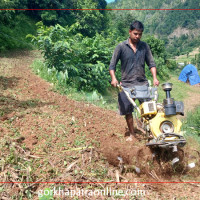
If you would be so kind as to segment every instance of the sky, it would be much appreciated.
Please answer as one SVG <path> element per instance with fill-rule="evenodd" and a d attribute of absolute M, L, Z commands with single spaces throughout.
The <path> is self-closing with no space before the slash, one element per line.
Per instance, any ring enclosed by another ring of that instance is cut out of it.
<path fill-rule="evenodd" d="M 106 0 L 107 3 L 114 2 L 116 0 Z"/>

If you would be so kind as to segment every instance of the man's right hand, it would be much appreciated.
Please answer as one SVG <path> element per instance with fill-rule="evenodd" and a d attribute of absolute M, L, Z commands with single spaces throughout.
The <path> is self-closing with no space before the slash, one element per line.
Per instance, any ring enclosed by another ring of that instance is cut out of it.
<path fill-rule="evenodd" d="M 111 84 L 113 87 L 117 87 L 118 82 L 117 79 L 112 79 Z"/>
<path fill-rule="evenodd" d="M 117 87 L 118 82 L 115 75 L 115 71 L 113 70 L 109 70 L 110 75 L 112 80 L 111 83 L 111 84 L 113 87 Z"/>

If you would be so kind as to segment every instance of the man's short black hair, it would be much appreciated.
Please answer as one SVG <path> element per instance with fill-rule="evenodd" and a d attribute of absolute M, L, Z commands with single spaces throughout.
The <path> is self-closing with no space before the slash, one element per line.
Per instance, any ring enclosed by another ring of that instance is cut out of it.
<path fill-rule="evenodd" d="M 139 21 L 133 21 L 130 25 L 130 30 L 132 30 L 136 29 L 142 31 L 144 30 L 144 25 Z"/>

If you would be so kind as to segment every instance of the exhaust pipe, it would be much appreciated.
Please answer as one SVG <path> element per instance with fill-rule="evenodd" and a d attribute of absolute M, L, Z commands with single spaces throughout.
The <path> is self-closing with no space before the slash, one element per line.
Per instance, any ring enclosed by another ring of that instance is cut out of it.
<path fill-rule="evenodd" d="M 164 83 L 163 85 L 162 83 L 162 88 L 166 93 L 166 99 L 163 100 L 163 103 L 165 111 L 165 115 L 167 116 L 172 115 L 176 115 L 176 106 L 173 98 L 171 98 L 170 93 L 171 89 L 172 91 L 172 85 L 174 84 L 170 83 Z"/>

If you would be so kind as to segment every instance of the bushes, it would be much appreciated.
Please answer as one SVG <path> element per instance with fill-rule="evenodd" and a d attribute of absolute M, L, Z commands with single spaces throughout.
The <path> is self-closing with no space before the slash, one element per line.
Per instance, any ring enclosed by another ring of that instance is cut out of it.
<path fill-rule="evenodd" d="M 115 30 L 111 33 L 107 32 L 106 38 L 103 33 L 101 34 L 96 33 L 95 37 L 85 37 L 77 31 L 80 30 L 80 24 L 76 23 L 70 26 L 64 27 L 57 25 L 49 27 L 44 26 L 42 22 L 36 24 L 38 28 L 37 32 L 37 36 L 28 35 L 28 37 L 31 37 L 33 42 L 37 45 L 44 55 L 46 68 L 58 70 L 58 72 L 62 72 L 66 79 L 66 84 L 79 90 L 89 91 L 90 92 L 96 90 L 101 93 L 105 92 L 109 85 L 110 76 L 108 72 L 108 68 L 113 51 L 116 46 L 119 43 L 118 38 L 116 41 Z M 165 53 L 164 42 L 160 40 L 153 37 L 146 38 L 146 39 L 151 48 L 154 55 L 155 60 L 157 68 L 157 72 L 160 79 L 165 79 L 169 77 L 168 72 L 168 66 L 170 66 L 170 63 L 166 64 L 165 57 Z M 116 74 L 119 79 L 120 76 L 120 67 L 118 66 Z M 147 70 L 147 79 L 152 77 L 151 73 Z"/>
<path fill-rule="evenodd" d="M 32 38 L 34 43 L 41 49 L 45 59 L 45 63 L 47 67 L 51 69 L 54 68 L 59 71 L 62 71 L 66 76 L 66 83 L 71 86 L 75 87 L 79 90 L 83 90 L 90 91 L 97 90 L 102 93 L 108 86 L 109 82 L 108 83 L 109 78 L 108 67 L 112 54 L 113 49 L 113 41 L 112 37 L 106 38 L 101 34 L 96 34 L 93 38 L 85 37 L 79 33 L 77 33 L 77 29 L 79 29 L 80 24 L 77 23 L 65 28 L 59 25 L 48 27 L 44 26 L 42 22 L 37 24 L 38 28 L 38 34 L 36 37 L 31 35 L 27 36 Z"/>
<path fill-rule="evenodd" d="M 25 40 L 27 34 L 30 33 L 35 34 L 35 29 L 36 29 L 35 25 L 35 21 L 32 20 L 28 17 L 23 14 L 18 14 L 20 15 L 10 16 L 12 20 L 9 24 L 5 24 L 0 22 L 0 51 L 4 51 L 8 50 L 17 49 L 32 48 L 32 45 Z"/>
<path fill-rule="evenodd" d="M 187 117 L 187 119 L 183 124 L 183 129 L 186 133 L 188 135 L 193 135 L 191 136 L 195 135 L 200 136 L 200 119 L 199 121 L 200 117 L 200 106 L 198 107 L 197 108 L 195 112 L 190 112 Z"/>
<path fill-rule="evenodd" d="M 192 59 L 191 63 L 195 65 L 199 71 L 200 69 L 200 53 L 198 54 L 197 55 L 196 53 L 195 58 Z"/>
<path fill-rule="evenodd" d="M 165 80 L 169 78 L 170 76 L 169 77 L 170 72 L 164 60 L 160 57 L 154 56 L 154 59 L 156 64 L 157 72 L 157 76 L 159 80 Z M 145 66 L 146 76 L 148 80 L 152 80 L 152 78 L 153 80 L 152 75 L 150 71 L 147 66 Z"/>
<path fill-rule="evenodd" d="M 91 92 L 77 91 L 77 89 L 71 87 L 66 83 L 67 75 L 61 71 L 60 72 L 54 68 L 51 69 L 46 67 L 45 64 L 40 60 L 35 60 L 31 66 L 36 74 L 37 74 L 42 78 L 46 80 L 52 84 L 53 88 L 54 89 L 62 94 L 67 94 L 68 97 L 78 101 L 85 101 L 90 102 L 96 105 L 103 107 L 107 107 L 112 108 L 113 106 L 111 103 L 107 104 L 106 103 L 107 100 L 104 99 L 102 95 L 95 90 Z M 115 105 L 114 108 L 116 107 L 116 104 L 113 104 Z"/>
<path fill-rule="evenodd" d="M 147 36 L 144 40 L 150 47 L 156 64 L 157 70 L 157 74 L 159 78 L 160 79 L 164 80 L 168 78 L 169 78 L 169 69 L 173 69 L 175 67 L 173 62 L 165 60 L 166 56 L 165 47 L 164 41 L 156 38 L 152 36 Z M 146 66 L 146 74 L 147 78 L 151 80 L 152 78 L 152 76 L 150 72 Z"/>
<path fill-rule="evenodd" d="M 153 36 L 149 36 L 145 38 L 144 37 L 144 41 L 150 46 L 153 56 L 162 57 L 160 58 L 165 58 L 166 55 L 165 50 L 165 45 L 163 40 L 158 39 Z"/>

